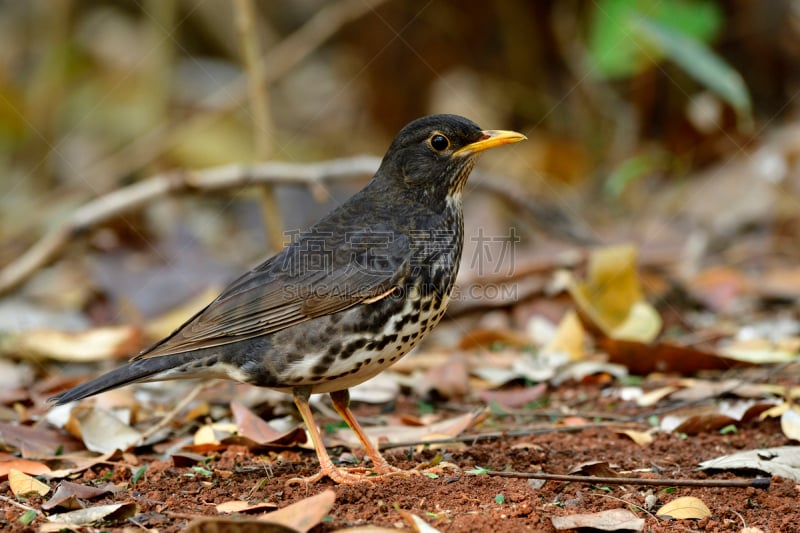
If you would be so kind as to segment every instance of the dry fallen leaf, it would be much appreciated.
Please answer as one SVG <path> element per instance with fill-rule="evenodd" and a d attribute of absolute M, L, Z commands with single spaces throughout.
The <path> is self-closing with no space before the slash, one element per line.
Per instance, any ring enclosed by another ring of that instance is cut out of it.
<path fill-rule="evenodd" d="M 262 515 L 261 519 L 272 524 L 279 524 L 300 532 L 306 532 L 318 524 L 330 511 L 335 501 L 335 493 L 332 489 L 328 489 L 323 492 L 287 506 L 281 509 Z"/>
<path fill-rule="evenodd" d="M 142 334 L 138 328 L 131 326 L 107 326 L 80 332 L 72 332 L 56 330 L 37 330 L 3 334 L 0 352 L 11 353 L 34 360 L 45 359 L 67 362 L 83 362 L 100 361 L 129 355 L 138 351 L 142 343 Z"/>
<path fill-rule="evenodd" d="M 586 356 L 585 348 L 586 338 L 586 333 L 580 320 L 576 312 L 570 310 L 562 319 L 557 328 L 554 337 L 540 350 L 545 353 L 556 352 L 562 352 L 568 354 L 571 361 L 583 360 Z"/>
<path fill-rule="evenodd" d="M 711 515 L 711 512 L 702 500 L 695 497 L 687 496 L 677 498 L 669 502 L 660 508 L 655 515 L 661 518 L 684 519 L 700 519 Z"/>
<path fill-rule="evenodd" d="M 661 330 L 662 322 L 656 310 L 645 301 L 636 270 L 636 249 L 628 244 L 597 249 L 590 256 L 588 268 L 588 279 L 584 282 L 572 281 L 568 288 L 582 319 L 606 336 L 615 339 L 643 342 L 647 343 L 653 341 Z"/>
<path fill-rule="evenodd" d="M 800 338 L 795 337 L 773 341 L 766 339 L 757 339 L 737 340 L 727 344 L 720 350 L 721 354 L 728 358 L 755 364 L 770 364 L 783 363 L 795 361 L 800 353 Z"/>
<path fill-rule="evenodd" d="M 723 456 L 701 462 L 698 467 L 702 470 L 736 470 L 741 469 L 756 470 L 800 482 L 800 446 L 783 446 L 779 447 L 756 449 Z"/>
<path fill-rule="evenodd" d="M 673 431 L 690 435 L 697 435 L 703 433 L 708 433 L 717 431 L 729 425 L 738 425 L 738 420 L 726 415 L 718 413 L 709 413 L 690 416 L 678 425 Z"/>
<path fill-rule="evenodd" d="M 663 341 L 648 343 L 636 341 L 607 338 L 597 338 L 596 344 L 609 355 L 609 361 L 627 366 L 631 373 L 645 375 L 655 372 L 671 372 L 686 375 L 691 375 L 703 370 L 729 370 L 733 367 L 748 366 L 746 362 L 738 361 L 709 352 L 690 347 Z"/>
<path fill-rule="evenodd" d="M 619 477 L 619 473 L 609 465 L 609 463 L 605 461 L 590 461 L 579 464 L 569 471 L 569 474 L 574 475 L 583 475 L 595 477 Z"/>
<path fill-rule="evenodd" d="M 14 495 L 18 497 L 23 497 L 32 493 L 36 493 L 42 496 L 46 495 L 50 490 L 49 486 L 31 476 L 13 468 L 8 471 L 8 477 L 9 487 Z"/>
<path fill-rule="evenodd" d="M 430 525 L 423 519 L 415 514 L 406 511 L 398 508 L 397 511 L 408 525 L 411 526 L 413 532 L 418 533 L 439 533 L 439 530 Z"/>
<path fill-rule="evenodd" d="M 86 507 L 81 500 L 91 499 L 96 498 L 117 490 L 117 489 L 111 482 L 101 487 L 97 487 L 75 483 L 67 481 L 62 481 L 51 498 L 41 506 L 43 510 L 50 511 L 56 508 L 60 508 L 74 510 Z"/>
<path fill-rule="evenodd" d="M 80 429 L 80 434 L 87 449 L 101 453 L 112 452 L 117 449 L 123 451 L 140 444 L 142 440 L 142 434 L 121 421 L 110 412 L 99 408 L 92 408 L 79 412 L 76 416 Z"/>
<path fill-rule="evenodd" d="M 469 363 L 467 357 L 457 352 L 440 365 L 428 369 L 420 380 L 418 380 L 413 390 L 422 397 L 429 396 L 434 390 L 437 396 L 444 399 L 463 398 L 469 391 Z"/>
<path fill-rule="evenodd" d="M 27 474 L 36 476 L 50 472 L 51 470 L 48 466 L 40 462 L 26 459 L 12 458 L 6 460 L 0 461 L 0 480 L 6 477 L 11 469 L 14 469 Z"/>
<path fill-rule="evenodd" d="M 100 521 L 118 521 L 134 516 L 138 510 L 137 505 L 133 502 L 97 506 L 48 516 L 48 520 L 55 523 L 61 528 L 68 526 L 79 526 L 88 525 Z"/>
<path fill-rule="evenodd" d="M 641 446 L 645 446 L 650 444 L 654 441 L 653 437 L 650 433 L 638 431 L 629 429 L 617 431 L 621 434 L 625 435 L 637 444 Z"/>
<path fill-rule="evenodd" d="M 626 509 L 613 509 L 596 513 L 577 514 L 568 516 L 555 517 L 551 517 L 551 521 L 553 526 L 557 531 L 586 528 L 586 529 L 602 531 L 640 531 L 644 528 L 645 520 L 636 516 L 634 513 Z"/>
<path fill-rule="evenodd" d="M 639 407 L 650 407 L 658 403 L 662 399 L 670 395 L 674 392 L 678 390 L 678 387 L 672 386 L 666 386 L 643 393 L 637 400 L 636 403 Z"/>
<path fill-rule="evenodd" d="M 800 440 L 800 410 L 795 406 L 792 407 L 784 411 L 781 416 L 781 429 L 786 437 L 793 440 Z"/>
<path fill-rule="evenodd" d="M 73 454 L 58 455 L 57 462 L 59 469 L 40 475 L 46 479 L 59 479 L 68 477 L 102 463 L 110 461 L 119 460 L 122 456 L 122 452 L 115 450 L 105 454 L 92 457 L 87 457 L 84 452 L 80 452 Z"/>
<path fill-rule="evenodd" d="M 539 383 L 531 387 L 509 389 L 507 390 L 480 390 L 476 392 L 478 396 L 485 404 L 496 403 L 503 407 L 513 409 L 522 407 L 541 398 L 546 393 L 548 388 L 546 383 Z"/>
<path fill-rule="evenodd" d="M 50 430 L 42 427 L 23 426 L 0 421 L 0 440 L 9 446 L 13 446 L 21 451 L 23 457 L 45 458 L 54 456 L 58 453 L 68 453 L 83 450 L 83 445 L 59 431 Z"/>
<path fill-rule="evenodd" d="M 297 425 L 286 432 L 279 431 L 267 422 L 240 403 L 234 400 L 230 404 L 236 427 L 239 436 L 250 440 L 256 445 L 275 444 L 292 445 L 296 443 L 299 435 L 305 437 L 305 431 L 297 431 Z"/>
<path fill-rule="evenodd" d="M 194 519 L 185 526 L 182 533 L 256 533 L 299 533 L 298 531 L 284 525 L 267 523 L 262 520 L 220 517 L 203 517 Z"/>
<path fill-rule="evenodd" d="M 221 503 L 216 505 L 217 512 L 221 514 L 227 514 L 248 512 L 249 513 L 275 509 L 278 505 L 273 502 L 263 502 L 255 503 L 243 500 L 234 500 Z"/>

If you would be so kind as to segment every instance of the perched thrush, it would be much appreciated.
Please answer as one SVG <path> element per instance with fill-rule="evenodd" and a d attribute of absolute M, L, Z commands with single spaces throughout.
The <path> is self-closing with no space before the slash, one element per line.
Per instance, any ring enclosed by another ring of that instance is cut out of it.
<path fill-rule="evenodd" d="M 366 476 L 335 467 L 327 452 L 309 406 L 309 394 L 329 392 L 335 409 L 355 432 L 373 463 L 372 470 L 378 477 L 399 472 L 388 464 L 364 433 L 350 409 L 348 388 L 367 380 L 405 355 L 439 322 L 445 312 L 459 266 L 463 241 L 462 191 L 478 154 L 486 149 L 523 140 L 526 136 L 512 131 L 482 130 L 469 119 L 452 115 L 432 115 L 409 123 L 396 135 L 372 180 L 349 200 L 302 233 L 290 245 L 232 283 L 222 294 L 169 336 L 133 358 L 128 364 L 54 397 L 59 405 L 132 383 L 187 378 L 225 378 L 291 393 L 310 434 L 321 466 L 320 472 L 305 481 L 316 481 L 326 476 L 339 483 L 352 483 Z"/>

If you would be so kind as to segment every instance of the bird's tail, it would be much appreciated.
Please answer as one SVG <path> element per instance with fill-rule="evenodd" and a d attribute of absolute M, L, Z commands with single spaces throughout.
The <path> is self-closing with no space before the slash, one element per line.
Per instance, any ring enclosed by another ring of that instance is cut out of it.
<path fill-rule="evenodd" d="M 197 377 L 201 374 L 197 372 L 197 356 L 189 353 L 180 353 L 135 360 L 121 367 L 52 397 L 49 401 L 59 405 L 78 400 L 130 384 L 140 382 Z M 206 371 L 205 376 L 212 377 Z M 192 367 L 195 372 L 191 372 Z"/>

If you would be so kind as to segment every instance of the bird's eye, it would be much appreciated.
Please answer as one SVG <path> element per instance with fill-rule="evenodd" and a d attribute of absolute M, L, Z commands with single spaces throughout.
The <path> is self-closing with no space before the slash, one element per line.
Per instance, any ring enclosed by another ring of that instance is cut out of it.
<path fill-rule="evenodd" d="M 437 133 L 430 138 L 430 144 L 433 149 L 439 152 L 447 150 L 450 146 L 450 142 L 447 137 L 441 134 Z"/>

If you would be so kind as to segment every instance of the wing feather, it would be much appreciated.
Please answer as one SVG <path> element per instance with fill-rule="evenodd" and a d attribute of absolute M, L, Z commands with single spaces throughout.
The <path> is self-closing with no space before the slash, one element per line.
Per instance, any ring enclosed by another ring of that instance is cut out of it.
<path fill-rule="evenodd" d="M 276 332 L 317 317 L 336 313 L 364 302 L 371 303 L 391 294 L 399 271 L 407 267 L 411 259 L 411 250 L 406 239 L 395 239 L 389 256 L 382 246 L 379 261 L 370 261 L 370 249 L 361 250 L 363 257 L 354 256 L 351 249 L 335 251 L 332 269 L 296 272 L 286 266 L 285 256 L 294 252 L 291 247 L 252 270 L 234 282 L 214 301 L 166 338 L 138 355 L 135 359 L 159 356 L 218 346 Z"/>

